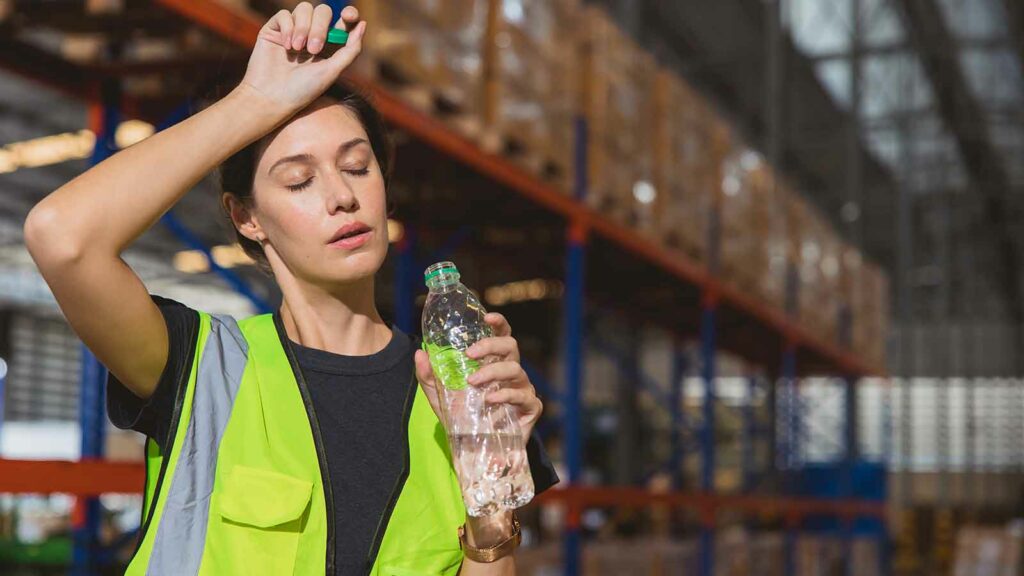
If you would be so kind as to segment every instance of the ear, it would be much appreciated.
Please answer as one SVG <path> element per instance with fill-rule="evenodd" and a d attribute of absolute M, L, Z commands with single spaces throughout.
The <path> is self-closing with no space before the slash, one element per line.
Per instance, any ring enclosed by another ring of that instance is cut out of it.
<path fill-rule="evenodd" d="M 229 215 L 234 226 L 243 236 L 249 239 L 262 244 L 266 237 L 250 204 L 239 199 L 233 194 L 229 192 L 223 192 L 221 200 L 225 211 Z"/>

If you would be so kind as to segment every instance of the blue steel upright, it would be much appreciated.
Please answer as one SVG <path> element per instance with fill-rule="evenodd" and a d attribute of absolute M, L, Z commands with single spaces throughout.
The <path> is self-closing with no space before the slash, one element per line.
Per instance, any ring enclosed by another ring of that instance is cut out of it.
<path fill-rule="evenodd" d="M 753 374 L 744 379 L 746 384 L 745 400 L 741 408 L 741 420 L 742 424 L 741 437 L 741 465 L 742 489 L 746 494 L 753 490 L 755 482 L 755 455 L 756 417 L 754 404 L 758 379 Z"/>
<path fill-rule="evenodd" d="M 843 379 L 845 412 L 844 419 L 844 429 L 841 435 L 843 444 L 842 481 L 841 497 L 846 500 L 851 500 L 855 498 L 854 466 L 859 455 L 857 443 L 856 400 L 856 378 L 848 376 Z M 849 576 L 853 574 L 853 560 L 852 547 L 854 518 L 841 518 L 842 551 L 845 575 Z"/>
<path fill-rule="evenodd" d="M 81 345 L 79 417 L 81 438 L 80 451 L 82 460 L 103 458 L 105 441 L 105 391 L 106 369 L 86 346 Z M 76 576 L 90 576 L 98 573 L 97 558 L 102 513 L 98 497 L 77 499 L 77 505 L 82 513 L 79 517 L 81 524 L 73 528 L 72 568 L 70 573 Z M 120 85 L 116 82 L 106 82 L 101 87 L 102 103 L 100 125 L 92 127 L 96 130 L 96 141 L 89 165 L 95 166 L 114 154 L 117 150 L 114 138 L 120 119 Z"/>
<path fill-rule="evenodd" d="M 568 243 L 566 287 L 564 301 L 565 326 L 566 390 L 563 405 L 564 431 L 564 448 L 570 488 L 580 485 L 582 477 L 582 450 L 583 446 L 581 421 L 582 403 L 581 396 L 583 360 L 583 317 L 585 240 L 583 236 L 586 232 L 575 229 L 569 233 Z M 580 511 L 570 504 L 566 520 L 567 524 L 564 541 L 565 576 L 576 576 L 580 575 L 581 539 L 579 520 Z"/>
<path fill-rule="evenodd" d="M 715 411 L 716 389 L 715 383 L 716 373 L 716 296 L 706 293 L 702 302 L 701 338 L 702 374 L 704 386 L 704 392 L 701 440 L 702 467 L 701 482 L 702 491 L 706 494 L 710 494 L 714 491 L 715 469 Z M 700 572 L 701 576 L 714 576 L 714 527 L 711 523 L 711 518 L 701 517 L 701 549 Z"/>
<path fill-rule="evenodd" d="M 397 256 L 395 262 L 394 296 L 395 300 L 394 308 L 395 324 L 407 334 L 413 334 L 417 332 L 415 316 L 415 284 L 418 273 L 415 253 L 416 241 L 416 228 L 410 225 L 405 228 L 404 236 L 397 243 Z"/>
<path fill-rule="evenodd" d="M 783 350 L 781 383 L 785 392 L 786 403 L 785 418 L 785 441 L 782 445 L 783 453 L 781 460 L 783 467 L 783 474 L 792 478 L 801 449 L 800 412 L 799 388 L 796 382 L 796 347 L 788 342 Z M 786 568 L 786 574 L 796 574 L 796 547 L 798 532 L 798 526 L 786 520 L 784 559 Z"/>
<path fill-rule="evenodd" d="M 674 344 L 672 358 L 672 375 L 670 395 L 672 424 L 671 439 L 671 453 L 670 464 L 673 489 L 678 490 L 682 489 L 683 479 L 683 468 L 685 449 L 683 438 L 683 431 L 685 424 L 685 380 L 688 367 L 688 359 L 678 344 Z"/>
<path fill-rule="evenodd" d="M 565 364 L 566 387 L 562 405 L 564 433 L 563 442 L 570 489 L 580 484 L 582 479 L 582 457 L 583 445 L 581 419 L 582 405 L 581 394 L 583 371 L 583 360 L 585 249 L 587 231 L 581 222 L 571 221 L 567 236 L 566 277 L 563 301 L 564 318 Z M 563 544 L 564 576 L 578 576 L 581 571 L 581 553 L 580 512 L 571 502 L 567 511 Z M 575 129 L 575 197 L 581 200 L 586 197 L 587 185 L 587 127 L 585 118 L 577 117 Z"/>

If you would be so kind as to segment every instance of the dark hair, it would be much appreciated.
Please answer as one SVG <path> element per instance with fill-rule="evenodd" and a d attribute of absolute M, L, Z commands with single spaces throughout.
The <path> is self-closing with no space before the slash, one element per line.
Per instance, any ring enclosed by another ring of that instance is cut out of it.
<path fill-rule="evenodd" d="M 383 176 L 386 192 L 389 186 L 393 159 L 393 149 L 389 134 L 381 116 L 366 97 L 350 86 L 339 82 L 330 88 L 322 95 L 351 110 L 363 127 L 367 134 L 370 145 Z M 262 138 L 245 147 L 222 163 L 219 170 L 221 190 L 231 194 L 241 202 L 252 203 L 253 188 L 258 152 L 264 139 Z M 237 230 L 227 213 L 229 223 L 234 231 L 237 240 L 246 254 L 252 258 L 263 272 L 270 274 L 270 267 L 260 243 L 245 237 Z M 388 216 L 393 212 L 392 201 L 388 198 Z"/>

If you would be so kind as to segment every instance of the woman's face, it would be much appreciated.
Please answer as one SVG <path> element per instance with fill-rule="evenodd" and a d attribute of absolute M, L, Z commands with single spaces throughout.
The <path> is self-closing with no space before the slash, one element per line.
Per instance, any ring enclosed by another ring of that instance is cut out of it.
<path fill-rule="evenodd" d="M 266 238 L 268 257 L 273 267 L 275 258 L 269 254 L 272 249 L 294 277 L 319 285 L 347 283 L 373 276 L 384 262 L 388 247 L 386 196 L 383 177 L 365 131 L 354 112 L 335 101 L 321 98 L 267 138 L 257 161 L 253 192 L 255 201 L 252 214 Z"/>

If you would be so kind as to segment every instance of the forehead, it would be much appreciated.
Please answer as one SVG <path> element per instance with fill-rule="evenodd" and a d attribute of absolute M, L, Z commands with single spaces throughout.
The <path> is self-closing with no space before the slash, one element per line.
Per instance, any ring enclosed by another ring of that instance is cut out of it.
<path fill-rule="evenodd" d="M 262 164 L 282 156 L 300 153 L 309 153 L 314 155 L 323 150 L 334 151 L 340 143 L 356 138 L 369 139 L 355 112 L 335 100 L 321 98 L 299 113 L 265 138 L 262 143 L 259 163 Z"/>

